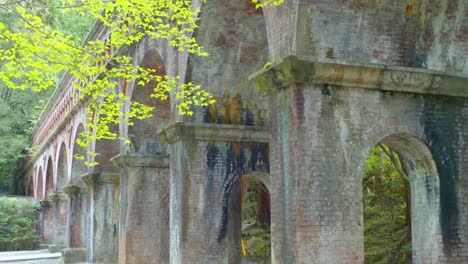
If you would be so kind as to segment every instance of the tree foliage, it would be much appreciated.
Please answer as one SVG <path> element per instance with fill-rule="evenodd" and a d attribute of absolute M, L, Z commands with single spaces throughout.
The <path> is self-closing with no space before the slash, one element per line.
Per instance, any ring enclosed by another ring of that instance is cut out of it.
<path fill-rule="evenodd" d="M 57 76 L 66 71 L 74 77 L 73 87 L 80 92 L 80 97 L 90 101 L 87 111 L 88 125 L 87 132 L 83 134 L 79 144 L 84 147 L 95 139 L 114 139 L 119 136 L 108 127 L 123 120 L 132 126 L 132 119 L 144 119 L 150 117 L 153 108 L 147 105 L 130 101 L 128 97 L 115 89 L 119 79 L 129 83 L 137 83 L 137 88 L 149 83 L 158 83 L 153 88 L 152 98 L 167 99 L 170 92 L 175 94 L 178 103 L 177 107 L 181 115 L 192 115 L 194 106 L 206 106 L 214 102 L 213 97 L 198 85 L 190 83 L 182 83 L 177 76 L 168 76 L 138 65 L 130 57 L 117 53 L 122 49 L 131 46 L 145 38 L 150 38 L 167 40 L 170 45 L 177 50 L 200 56 L 208 55 L 192 35 L 198 26 L 197 22 L 200 9 L 193 6 L 191 1 L 160 0 L 156 1 L 138 0 L 115 0 L 111 1 L 93 0 L 42 0 L 38 1 L 22 0 L 2 0 L 0 4 L 0 10 L 22 22 L 14 26 L 4 21 L 0 21 L 0 86 L 22 90 L 29 88 L 39 92 L 57 86 Z M 81 16 L 85 20 L 90 17 L 107 27 L 110 37 L 106 40 L 97 40 L 83 39 L 73 33 L 80 24 L 62 19 L 61 23 L 68 25 L 69 31 L 51 26 L 47 22 L 51 18 L 59 16 L 63 18 L 69 14 L 73 17 Z M 257 0 L 251 0 L 259 7 L 267 5 L 279 5 L 284 0 L 268 0 L 261 3 Z M 122 111 L 122 105 L 130 105 L 130 111 Z"/>
<path fill-rule="evenodd" d="M 35 249 L 38 245 L 39 237 L 36 231 L 37 219 L 37 215 L 39 208 L 38 204 L 31 199 L 7 197 L 0 197 L 0 251 L 13 250 Z"/>
<path fill-rule="evenodd" d="M 393 151 L 384 145 L 375 146 L 367 160 L 363 178 L 364 202 L 364 220 L 365 252 L 365 263 L 372 263 L 390 264 L 397 263 L 411 263 L 411 230 L 409 210 L 410 210 L 409 197 L 409 183 L 398 171 L 394 166 L 401 166 L 401 161 L 396 160 L 397 164 L 391 161 L 389 154 L 398 157 Z"/>
<path fill-rule="evenodd" d="M 144 119 L 149 117 L 153 108 L 137 102 L 131 102 L 127 96 L 115 89 L 120 78 L 130 83 L 135 81 L 139 87 L 154 81 L 156 84 L 152 97 L 165 100 L 172 91 L 180 101 L 178 108 L 181 114 L 193 114 L 191 106 L 206 106 L 213 101 L 212 97 L 197 85 L 179 82 L 177 76 L 164 76 L 154 70 L 136 65 L 131 57 L 116 54 L 120 49 L 131 46 L 146 37 L 166 40 L 176 49 L 205 57 L 207 54 L 191 35 L 196 28 L 199 9 L 193 8 L 190 1 L 150 1 L 140 0 L 118 1 L 86 0 L 68 0 L 57 3 L 53 1 L 41 3 L 26 1 L 11 1 L 0 4 L 0 9 L 23 22 L 14 27 L 0 21 L 0 42 L 2 46 L 0 53 L 0 86 L 23 90 L 29 88 L 40 91 L 57 86 L 57 76 L 66 71 L 74 77 L 73 87 L 80 92 L 81 99 L 90 101 L 87 111 L 89 120 L 87 132 L 83 134 L 79 143 L 84 147 L 94 139 L 115 139 L 118 135 L 110 131 L 109 126 L 125 119 L 131 125 L 131 119 Z M 43 18 L 27 9 L 25 5 L 44 10 L 57 10 L 66 14 L 70 13 L 85 17 L 91 16 L 109 29 L 110 38 L 106 40 L 99 39 L 82 41 L 78 36 L 69 34 L 65 31 L 47 25 Z M 131 106 L 129 113 L 120 111 L 125 103 Z"/>
<path fill-rule="evenodd" d="M 51 94 L 51 90 L 42 91 L 34 94 L 32 87 L 28 86 L 24 90 L 18 89 L 11 89 L 2 83 L 0 86 L 0 145 L 3 149 L 0 153 L 0 193 L 21 193 L 24 191 L 22 179 L 20 175 L 24 161 L 24 157 L 28 154 L 29 138 L 34 125 L 39 117 L 43 108 Z M 71 14 L 64 16 L 59 13 L 50 13 L 57 10 L 48 10 L 33 8 L 35 6 L 25 5 L 29 12 L 40 17 L 48 27 L 55 28 L 76 36 L 84 36 L 86 33 L 92 21 L 89 19 L 78 19 L 82 17 Z M 24 22 L 18 17 L 4 9 L 0 8 L 0 22 L 12 30 L 19 30 Z M 8 42 L 3 39 L 0 42 L 0 47 L 4 48 L 8 46 Z M 46 4 L 48 0 L 35 1 L 36 4 Z M 51 76 L 55 82 L 59 82 L 60 76 Z M 4 60 L 0 64 L 0 70 L 5 71 L 4 64 Z"/>

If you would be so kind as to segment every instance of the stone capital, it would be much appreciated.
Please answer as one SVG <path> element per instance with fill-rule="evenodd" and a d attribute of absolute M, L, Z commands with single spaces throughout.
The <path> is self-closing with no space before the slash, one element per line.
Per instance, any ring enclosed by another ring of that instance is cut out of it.
<path fill-rule="evenodd" d="M 60 192 L 53 192 L 48 195 L 48 199 L 53 202 L 56 202 L 61 200 L 65 200 L 66 198 L 65 194 L 64 194 Z"/>
<path fill-rule="evenodd" d="M 91 173 L 87 173 L 81 176 L 83 180 L 88 186 L 94 183 L 99 184 L 118 184 L 119 182 L 119 173 L 99 172 L 93 172 Z"/>
<path fill-rule="evenodd" d="M 214 141 L 237 142 L 256 142 L 269 143 L 269 134 L 267 128 L 241 125 L 216 124 L 187 122 L 174 122 L 158 132 L 163 135 L 166 142 L 171 143 L 182 140 L 195 141 Z"/>
<path fill-rule="evenodd" d="M 82 188 L 76 185 L 68 185 L 63 188 L 63 189 L 66 194 L 70 197 L 76 197 L 82 192 Z"/>
<path fill-rule="evenodd" d="M 461 97 L 468 97 L 468 76 L 456 75 L 430 70 L 407 67 L 352 63 L 344 61 L 332 59 L 319 59 L 315 57 L 303 56 L 296 56 L 290 55 L 266 66 L 262 69 L 250 76 L 249 79 L 254 80 L 258 88 L 263 90 L 270 94 L 277 88 L 285 88 L 297 83 L 310 84 L 339 86 L 389 91 L 452 96 Z"/>
<path fill-rule="evenodd" d="M 121 154 L 114 156 L 111 160 L 118 168 L 133 167 L 148 167 L 165 168 L 169 168 L 169 157 L 165 155 L 152 155 L 130 154 Z"/>
<path fill-rule="evenodd" d="M 46 208 L 50 207 L 51 204 L 49 200 L 45 199 L 44 199 L 40 201 L 39 202 L 39 203 L 41 207 L 42 208 Z"/>

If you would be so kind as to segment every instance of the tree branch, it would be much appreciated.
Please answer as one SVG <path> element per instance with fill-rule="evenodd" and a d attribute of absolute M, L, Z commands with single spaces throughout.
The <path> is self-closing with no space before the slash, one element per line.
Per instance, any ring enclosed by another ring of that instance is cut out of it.
<path fill-rule="evenodd" d="M 387 150 L 384 145 L 379 142 L 378 144 L 379 146 L 390 159 L 393 165 L 399 174 L 402 178 L 409 182 L 409 178 L 400 165 L 400 162 L 399 157 L 390 150 L 391 149 Z"/>

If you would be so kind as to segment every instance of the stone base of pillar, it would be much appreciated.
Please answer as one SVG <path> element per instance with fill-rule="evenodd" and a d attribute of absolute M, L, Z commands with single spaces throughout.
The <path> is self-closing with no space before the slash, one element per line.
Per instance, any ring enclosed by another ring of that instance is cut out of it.
<path fill-rule="evenodd" d="M 79 263 L 86 262 L 86 249 L 84 248 L 66 248 L 62 250 L 62 256 L 63 262 L 64 264 Z"/>
<path fill-rule="evenodd" d="M 60 252 L 67 247 L 63 244 L 50 244 L 52 245 L 48 245 L 48 252 L 51 253 L 55 253 Z"/>
<path fill-rule="evenodd" d="M 43 250 L 44 249 L 48 249 L 49 245 L 48 244 L 44 244 L 42 242 L 39 246 L 39 249 Z"/>

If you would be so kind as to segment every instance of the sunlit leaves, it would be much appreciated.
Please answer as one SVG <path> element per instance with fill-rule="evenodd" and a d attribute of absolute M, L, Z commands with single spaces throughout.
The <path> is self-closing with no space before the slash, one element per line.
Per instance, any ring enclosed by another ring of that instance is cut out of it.
<path fill-rule="evenodd" d="M 120 138 L 113 127 L 123 120 L 132 126 L 133 120 L 150 118 L 154 109 L 144 104 L 131 101 L 116 88 L 121 82 L 134 83 L 138 86 L 154 85 L 152 98 L 166 100 L 172 92 L 177 102 L 177 109 L 181 115 L 192 115 L 195 107 L 204 107 L 215 102 L 213 97 L 200 86 L 192 83 L 182 83 L 177 76 L 168 76 L 162 75 L 154 70 L 135 65 L 133 58 L 120 55 L 119 50 L 124 47 L 130 47 L 145 38 L 165 40 L 176 50 L 199 56 L 207 56 L 207 53 L 192 35 L 197 29 L 200 9 L 194 7 L 190 1 L 154 0 L 115 0 L 111 1 L 95 0 L 49 0 L 49 5 L 29 3 L 38 8 L 59 10 L 65 17 L 67 13 L 72 13 L 76 16 L 91 16 L 107 28 L 104 39 L 88 39 L 83 42 L 79 38 L 68 35 L 48 25 L 39 16 L 23 7 L 20 1 L 7 5 L 0 1 L 0 9 L 18 18 L 22 23 L 15 29 L 0 20 L 0 85 L 15 89 L 31 88 L 38 91 L 56 87 L 57 76 L 61 75 L 66 71 L 73 76 L 72 84 L 82 100 L 86 102 L 87 132 L 80 137 L 79 144 L 84 147 L 95 140 Z M 259 7 L 267 5 L 279 5 L 284 0 L 268 0 L 261 3 L 257 0 L 251 0 Z M 123 111 L 125 104 L 130 106 L 128 112 Z"/>
<path fill-rule="evenodd" d="M 252 0 L 252 1 L 256 6 L 256 8 L 261 8 L 267 6 L 277 6 L 281 5 L 284 1 L 285 0 L 263 0 L 265 1 L 257 0 Z"/>

